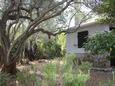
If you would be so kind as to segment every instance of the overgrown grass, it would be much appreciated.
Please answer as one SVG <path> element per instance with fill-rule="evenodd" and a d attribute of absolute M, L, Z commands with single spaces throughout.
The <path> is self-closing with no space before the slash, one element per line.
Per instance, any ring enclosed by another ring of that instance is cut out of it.
<path fill-rule="evenodd" d="M 29 68 L 24 69 L 22 72 L 18 72 L 17 75 L 17 81 L 19 82 L 18 86 L 86 86 L 87 81 L 90 79 L 90 73 L 89 71 L 92 66 L 93 65 L 88 62 L 82 62 L 82 64 L 80 65 L 76 65 L 78 64 L 73 63 L 73 60 L 75 60 L 75 55 L 74 55 L 68 54 L 70 55 L 66 55 L 61 61 L 57 59 L 57 60 L 53 62 L 53 61 L 49 63 L 45 63 L 42 65 L 31 65 L 31 67 Z M 9 74 L 1 73 L 0 74 L 0 86 L 5 86 L 7 85 L 9 80 L 12 78 Z M 98 86 L 115 86 L 115 75 L 113 72 L 113 79 L 108 81 L 109 82 L 105 83 L 100 82 L 100 85 Z"/>
<path fill-rule="evenodd" d="M 17 75 L 17 79 L 19 83 L 19 86 L 41 86 L 40 82 L 40 78 L 39 80 L 38 76 L 36 76 L 36 71 L 37 69 L 32 65 L 30 69 L 27 68 L 22 71 L 23 72 L 18 72 Z"/>
<path fill-rule="evenodd" d="M 51 63 L 53 62 L 46 64 L 44 64 L 39 71 L 41 72 L 38 75 L 37 70 L 38 72 L 37 67 L 36 65 L 36 67 L 32 66 L 31 69 L 25 69 L 24 71 L 17 74 L 17 79 L 19 82 L 21 86 L 85 86 L 85 85 L 87 81 L 90 77 L 88 72 L 85 72 L 89 70 L 88 68 L 92 66 L 88 63 L 85 63 L 79 67 L 76 68 L 74 62 L 73 64 L 73 60 L 76 58 L 74 57 L 76 56 L 68 54 L 70 55 L 66 55 L 65 58 L 64 57 L 61 64 L 59 60 L 58 59 L 56 63 Z M 87 64 L 87 68 L 86 66 Z"/>

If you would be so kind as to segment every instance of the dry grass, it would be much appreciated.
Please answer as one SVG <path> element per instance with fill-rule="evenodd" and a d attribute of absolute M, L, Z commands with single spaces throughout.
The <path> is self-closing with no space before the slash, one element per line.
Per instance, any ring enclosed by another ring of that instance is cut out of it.
<path fill-rule="evenodd" d="M 112 72 L 108 72 L 98 71 L 92 71 L 90 75 L 91 77 L 89 81 L 87 82 L 87 86 L 99 86 L 100 82 L 106 83 L 110 80 L 112 79 Z M 17 68 L 21 71 L 27 68 L 29 68 L 27 69 L 31 68 L 31 64 L 32 65 L 36 66 L 38 71 L 36 73 L 38 77 L 43 77 L 43 75 L 41 71 L 41 70 L 43 66 L 43 65 L 51 63 L 58 64 L 63 64 L 63 61 L 59 60 L 55 59 L 57 60 L 49 60 L 51 61 L 47 60 L 42 60 L 30 62 L 30 65 L 17 65 Z M 15 80 L 11 80 L 8 84 L 8 86 L 19 86 L 18 83 L 19 82 Z M 57 83 L 58 81 L 57 86 L 62 86 L 62 79 L 59 77 L 58 76 Z M 30 72 L 31 73 L 33 73 L 32 69 Z"/>

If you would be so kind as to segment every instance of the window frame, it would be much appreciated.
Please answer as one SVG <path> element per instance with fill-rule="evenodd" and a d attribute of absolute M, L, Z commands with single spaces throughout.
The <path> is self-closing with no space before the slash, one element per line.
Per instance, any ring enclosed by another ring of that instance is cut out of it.
<path fill-rule="evenodd" d="M 78 37 L 78 48 L 82 48 L 84 44 L 84 42 L 85 44 L 88 38 L 88 34 L 89 34 L 88 30 L 86 30 L 84 31 L 78 32 L 77 39 Z M 81 35 L 84 34 L 86 35 Z"/>

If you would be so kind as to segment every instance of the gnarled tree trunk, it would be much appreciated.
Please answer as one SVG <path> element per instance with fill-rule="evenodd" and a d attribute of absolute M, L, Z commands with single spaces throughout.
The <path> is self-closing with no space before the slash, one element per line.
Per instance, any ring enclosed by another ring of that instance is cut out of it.
<path fill-rule="evenodd" d="M 2 71 L 8 73 L 12 74 L 16 74 L 16 61 L 18 60 L 11 60 L 14 59 L 18 59 L 19 54 L 23 45 L 28 38 L 35 33 L 40 32 L 41 32 L 48 35 L 50 38 L 50 36 L 54 36 L 61 33 L 63 31 L 59 32 L 52 32 L 49 30 L 45 30 L 44 28 L 40 28 L 41 26 L 40 24 L 48 20 L 58 16 L 74 1 L 72 0 L 62 0 L 58 2 L 57 2 L 54 0 L 49 0 L 47 5 L 45 0 L 44 3 L 41 4 L 42 1 L 43 3 L 43 0 L 40 0 L 39 2 L 36 0 L 33 2 L 33 0 L 30 0 L 30 1 L 26 3 L 25 0 L 1 0 L 1 3 L 3 3 L 3 6 L 1 8 L 3 12 L 2 13 L 1 12 L 2 16 L 0 16 L 0 44 L 1 44 L 3 49 L 2 51 L 3 57 L 2 55 L 3 60 L 2 62 L 3 64 Z M 15 37 L 15 36 L 20 33 L 22 33 L 19 36 Z M 34 18 L 32 17 L 35 15 L 39 15 Z M 18 31 L 21 29 L 24 31 L 22 32 Z M 23 29 L 22 26 L 25 25 L 25 26 Z M 31 4 L 31 2 L 34 3 L 35 4 Z M 38 10 L 38 9 L 42 9 L 43 10 Z M 35 14 L 32 13 L 35 12 Z M 23 23 L 22 21 L 23 18 Z M 27 5 L 28 3 L 28 7 Z"/>
<path fill-rule="evenodd" d="M 4 64 L 2 68 L 2 72 L 9 73 L 12 75 L 16 75 L 17 71 L 16 66 L 16 61 L 13 62 L 7 65 Z"/>

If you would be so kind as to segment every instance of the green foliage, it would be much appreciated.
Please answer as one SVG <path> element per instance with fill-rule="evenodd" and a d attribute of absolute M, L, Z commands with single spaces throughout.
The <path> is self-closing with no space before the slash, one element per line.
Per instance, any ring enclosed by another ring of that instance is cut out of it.
<path fill-rule="evenodd" d="M 0 72 L 0 86 L 7 86 L 7 82 L 11 79 L 11 76 L 9 74 L 3 73 Z"/>
<path fill-rule="evenodd" d="M 46 53 L 46 57 L 47 56 L 50 58 L 55 57 L 59 57 L 61 54 L 61 48 L 60 47 L 62 46 L 58 45 L 55 41 L 50 41 L 46 43 L 44 43 L 43 48 L 44 56 Z"/>
<path fill-rule="evenodd" d="M 112 32 L 108 32 L 98 33 L 95 35 L 89 38 L 87 42 L 84 47 L 86 51 L 94 55 L 103 55 L 107 54 L 108 56 L 112 51 L 113 53 L 113 51 L 115 47 L 115 34 L 112 30 Z"/>
<path fill-rule="evenodd" d="M 89 74 L 85 74 L 80 72 L 79 74 L 76 70 L 76 72 L 74 71 L 69 71 L 72 69 L 68 70 L 69 72 L 66 71 L 64 74 L 63 80 L 64 86 L 85 86 L 86 84 L 86 82 L 89 78 Z"/>
<path fill-rule="evenodd" d="M 65 67 L 64 65 L 65 69 L 64 70 L 66 70 L 66 69 L 69 70 L 71 68 L 75 65 L 74 64 L 73 62 L 76 57 L 75 54 L 66 54 L 64 58 L 63 59 L 64 63 L 65 61 Z M 68 69 L 68 68 L 69 68 L 69 69 Z"/>
<path fill-rule="evenodd" d="M 62 69 L 63 71 L 63 76 L 64 74 L 63 79 L 64 86 L 85 86 L 86 82 L 89 78 L 89 76 L 88 72 L 86 73 L 83 71 L 82 71 L 83 70 L 84 70 L 87 71 L 89 70 L 87 70 L 88 68 L 86 70 L 85 66 L 84 69 L 82 66 L 82 68 L 82 70 L 81 69 L 80 70 L 81 66 L 80 68 L 79 66 L 74 64 L 73 61 L 75 60 L 76 56 L 73 54 L 67 54 L 64 59 L 65 63 L 65 64 Z M 83 66 L 84 65 L 84 67 L 86 64 L 84 64 L 81 65 Z M 88 65 L 91 65 L 89 64 L 87 62 L 87 66 Z M 75 66 L 77 66 L 77 70 L 76 67 Z"/>
<path fill-rule="evenodd" d="M 65 34 L 62 34 L 58 35 L 56 40 L 59 45 L 61 45 L 62 50 L 64 50 L 66 46 L 66 35 Z"/>
<path fill-rule="evenodd" d="M 19 81 L 19 85 L 24 86 L 41 86 L 40 81 L 38 77 L 37 75 L 36 77 L 35 70 L 33 69 L 30 70 L 26 69 L 21 72 L 18 72 L 17 75 L 17 80 Z M 31 74 L 31 72 L 32 72 L 32 73 Z"/>
<path fill-rule="evenodd" d="M 31 36 L 31 38 L 27 40 L 24 46 L 23 47 L 23 51 L 21 52 L 24 52 L 24 48 L 31 49 L 32 47 L 34 51 L 35 49 L 34 53 L 35 59 L 51 59 L 61 57 L 65 55 L 66 40 L 66 35 L 64 34 L 57 35 L 56 37 L 51 37 L 51 39 L 48 39 L 46 34 L 44 35 L 42 34 L 44 33 L 40 34 L 40 38 L 38 39 L 37 40 L 36 35 Z M 13 54 L 16 49 L 13 48 L 12 53 Z"/>
<path fill-rule="evenodd" d="M 83 64 L 79 65 L 79 69 L 83 72 L 87 74 L 92 67 L 92 64 L 88 62 L 83 62 L 81 63 Z"/>
<path fill-rule="evenodd" d="M 43 82 L 48 84 L 48 86 L 56 86 L 56 81 L 57 69 L 56 64 L 48 63 L 50 64 L 44 65 L 42 70 L 46 80 L 43 80 L 45 81 Z"/>
<path fill-rule="evenodd" d="M 98 7 L 97 5 L 96 11 L 99 13 L 103 14 L 101 17 L 101 22 L 106 23 L 114 24 L 115 22 L 115 5 L 114 7 L 115 3 L 115 0 L 102 0 L 102 2 Z"/>
<path fill-rule="evenodd" d="M 61 57 L 62 55 L 61 44 L 60 46 L 57 42 L 56 44 L 56 41 L 52 40 L 54 41 L 42 42 L 39 44 L 38 45 L 38 57 L 49 59 L 51 59 L 57 57 Z"/>

